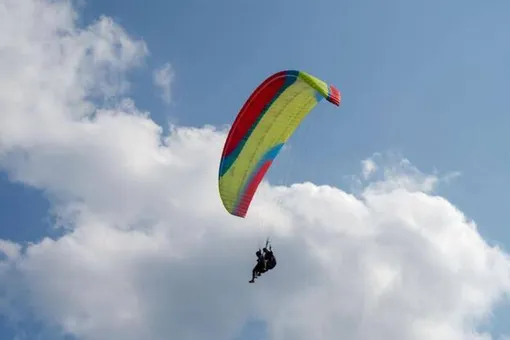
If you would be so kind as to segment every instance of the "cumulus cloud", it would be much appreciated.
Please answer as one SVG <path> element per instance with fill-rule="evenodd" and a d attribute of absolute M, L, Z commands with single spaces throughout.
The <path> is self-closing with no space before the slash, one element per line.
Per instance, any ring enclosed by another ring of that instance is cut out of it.
<path fill-rule="evenodd" d="M 165 63 L 162 67 L 154 71 L 153 75 L 153 79 L 154 83 L 161 91 L 161 97 L 163 101 L 167 104 L 171 102 L 171 86 L 175 76 L 174 71 L 170 64 L 171 63 Z"/>
<path fill-rule="evenodd" d="M 448 201 L 434 193 L 442 178 L 421 173 L 405 159 L 388 166 L 374 163 L 371 169 L 382 169 L 382 175 L 354 194 L 332 187 L 300 182 L 287 187 L 263 183 L 245 220 L 226 215 L 217 195 L 217 165 L 226 131 L 211 126 L 195 127 L 172 126 L 168 135 L 127 97 L 126 72 L 140 62 L 147 52 L 144 42 L 135 40 L 106 16 L 84 29 L 77 28 L 70 1 L 3 0 L 0 9 L 0 68 L 10 76 L 0 79 L 0 166 L 14 179 L 45 191 L 52 203 L 57 225 L 66 227 L 61 237 L 23 246 L 0 241 L 0 312 L 15 323 L 29 317 L 51 329 L 85 340 L 178 339 L 235 339 L 250 320 L 263 320 L 271 340 L 339 339 L 466 340 L 492 339 L 475 330 L 510 287 L 508 255 L 483 241 L 474 223 Z M 272 236 L 278 261 L 277 268 L 252 285 L 248 284 L 255 249 L 268 235 Z"/>

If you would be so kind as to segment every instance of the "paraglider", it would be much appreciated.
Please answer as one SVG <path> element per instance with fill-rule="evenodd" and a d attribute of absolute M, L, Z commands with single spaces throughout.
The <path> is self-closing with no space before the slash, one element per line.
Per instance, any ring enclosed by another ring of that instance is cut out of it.
<path fill-rule="evenodd" d="M 257 258 L 257 262 L 255 266 L 252 270 L 252 279 L 248 282 L 252 283 L 254 282 L 256 278 L 266 271 L 266 264 L 264 256 L 260 250 L 260 248 L 256 253 Z"/>
<path fill-rule="evenodd" d="M 249 282 L 254 284 L 255 279 L 259 276 L 268 271 L 274 269 L 277 263 L 276 259 L 272 250 L 272 246 L 269 243 L 269 237 L 265 246 L 262 251 L 259 249 L 256 253 L 257 258 L 257 262 L 255 266 L 252 271 L 252 278 Z"/>
<path fill-rule="evenodd" d="M 334 105 L 339 106 L 341 101 L 341 95 L 338 89 L 311 75 L 302 71 L 292 70 L 286 70 L 274 74 L 261 83 L 250 96 L 238 114 L 228 134 L 221 157 L 218 180 L 219 192 L 223 205 L 229 214 L 239 217 L 245 218 L 258 187 L 276 157 L 282 148 L 308 114 L 324 98 Z M 267 249 L 267 243 L 263 255 L 260 249 L 256 253 L 258 260 L 252 271 L 252 277 L 251 284 L 261 274 L 273 269 L 276 265 L 276 259 L 271 248 Z"/>
<path fill-rule="evenodd" d="M 276 266 L 277 262 L 273 252 L 271 246 L 269 246 L 269 249 L 265 248 L 263 248 L 265 264 L 266 264 L 266 269 L 268 270 L 272 270 Z"/>
<path fill-rule="evenodd" d="M 336 106 L 340 106 L 341 96 L 338 89 L 313 76 L 301 71 L 289 70 L 276 73 L 265 80 L 252 94 L 246 102 L 237 116 L 228 134 L 222 153 L 219 169 L 219 191 L 222 202 L 226 210 L 231 214 L 242 218 L 246 216 L 253 197 L 260 183 L 277 155 L 288 139 L 311 110 L 324 98 Z"/>

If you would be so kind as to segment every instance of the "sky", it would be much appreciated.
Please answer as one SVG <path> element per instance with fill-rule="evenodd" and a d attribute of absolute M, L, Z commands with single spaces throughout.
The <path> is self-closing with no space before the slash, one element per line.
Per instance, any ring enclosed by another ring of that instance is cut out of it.
<path fill-rule="evenodd" d="M 0 293 L 0 339 L 129 340 L 133 339 L 224 340 L 392 339 L 509 340 L 510 242 L 506 211 L 510 193 L 507 135 L 509 103 L 505 95 L 510 80 L 507 1 L 480 2 L 455 0 L 422 2 L 413 0 L 306 1 L 302 0 L 238 1 L 0 0 Z M 277 159 L 257 192 L 245 220 L 229 215 L 221 205 L 217 185 L 219 158 L 230 125 L 253 89 L 268 76 L 286 68 L 306 71 L 341 89 L 343 103 L 337 108 L 324 101 L 308 116 Z M 256 250 L 270 235 L 278 262 L 276 269 L 249 285 Z"/>

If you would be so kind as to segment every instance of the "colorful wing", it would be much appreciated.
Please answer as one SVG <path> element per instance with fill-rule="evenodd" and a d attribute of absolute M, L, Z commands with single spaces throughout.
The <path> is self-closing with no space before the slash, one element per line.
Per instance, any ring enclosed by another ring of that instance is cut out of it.
<path fill-rule="evenodd" d="M 224 146 L 219 169 L 219 191 L 223 204 L 228 212 L 236 216 L 245 217 L 254 195 L 260 183 L 280 150 L 305 117 L 323 97 L 339 107 L 341 99 L 340 93 L 334 86 L 329 85 L 313 76 L 301 71 L 288 70 L 274 74 L 264 81 L 252 94 L 239 113 L 230 130 Z"/>

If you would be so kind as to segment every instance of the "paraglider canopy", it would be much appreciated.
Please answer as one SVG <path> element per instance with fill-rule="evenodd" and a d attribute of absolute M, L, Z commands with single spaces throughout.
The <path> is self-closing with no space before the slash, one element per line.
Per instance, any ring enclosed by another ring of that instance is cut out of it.
<path fill-rule="evenodd" d="M 309 112 L 324 98 L 338 107 L 341 101 L 341 96 L 338 89 L 311 75 L 301 71 L 287 70 L 276 73 L 265 80 L 251 95 L 238 114 L 229 132 L 224 146 L 219 169 L 219 191 L 223 205 L 230 214 L 241 217 L 245 217 L 254 195 L 260 183 L 277 155 L 283 146 Z"/>

